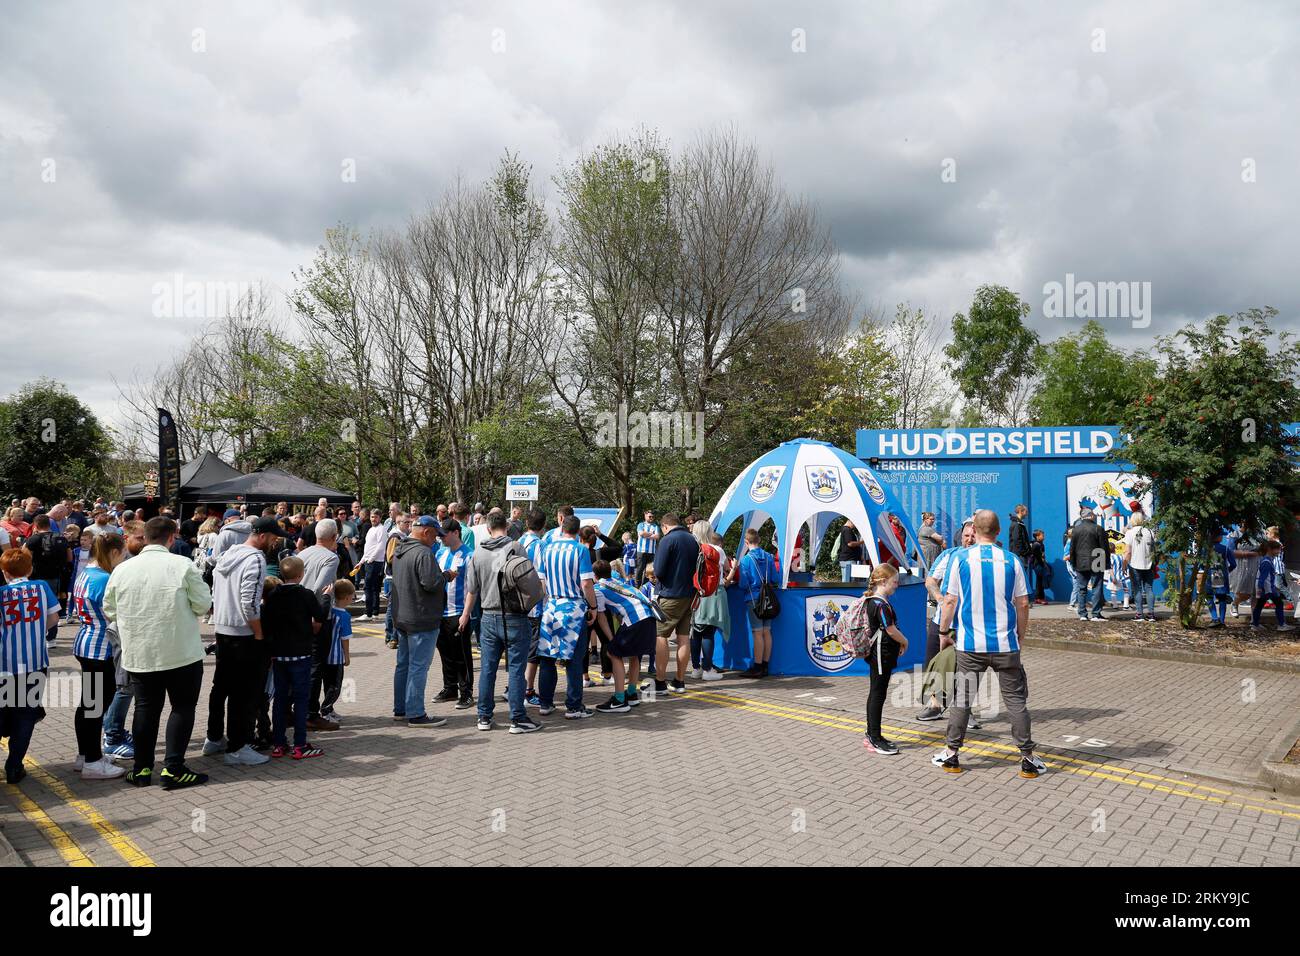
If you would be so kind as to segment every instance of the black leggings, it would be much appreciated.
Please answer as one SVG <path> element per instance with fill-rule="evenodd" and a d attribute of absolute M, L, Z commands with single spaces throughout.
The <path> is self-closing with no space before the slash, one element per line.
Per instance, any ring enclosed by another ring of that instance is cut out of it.
<path fill-rule="evenodd" d="M 74 728 L 79 752 L 89 764 L 101 759 L 103 755 L 101 745 L 104 714 L 116 691 L 115 669 L 113 659 L 101 660 L 77 657 L 82 670 L 81 700 L 74 714 Z"/>
<path fill-rule="evenodd" d="M 596 624 L 592 629 L 596 634 L 598 641 L 602 675 L 611 675 L 613 671 L 611 659 L 608 652 L 609 640 Z M 589 669 L 591 654 L 590 643 L 588 639 L 583 665 L 584 672 Z"/>
<path fill-rule="evenodd" d="M 870 672 L 870 687 L 866 710 L 867 714 L 867 737 L 874 739 L 882 738 L 881 721 L 889 683 L 896 660 L 886 656 L 883 662 L 883 669 L 877 669 L 877 661 L 873 658 L 868 661 Z"/>

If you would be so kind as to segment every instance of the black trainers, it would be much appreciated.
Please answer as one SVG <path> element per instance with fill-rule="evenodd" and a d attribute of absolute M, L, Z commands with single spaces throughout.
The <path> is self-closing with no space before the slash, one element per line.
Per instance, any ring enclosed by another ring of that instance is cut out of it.
<path fill-rule="evenodd" d="M 1047 770 L 1046 766 L 1042 760 L 1033 754 L 1022 756 L 1019 774 L 1021 778 L 1030 779 L 1034 779 Z"/>
<path fill-rule="evenodd" d="M 444 703 L 458 700 L 459 696 L 458 690 L 452 689 L 444 689 L 434 696 L 432 703 Z"/>
<path fill-rule="evenodd" d="M 13 770 L 6 769 L 5 774 L 6 783 L 10 785 L 18 785 L 27 775 L 25 768 L 20 765 Z"/>
<path fill-rule="evenodd" d="M 668 690 L 668 681 L 661 681 L 656 679 L 654 682 L 654 691 L 656 695 L 663 694 L 667 694 Z"/>
<path fill-rule="evenodd" d="M 193 772 L 189 768 L 182 766 L 181 770 L 174 774 L 164 767 L 160 776 L 164 790 L 170 790 L 180 789 L 205 784 L 209 778 L 207 774 Z"/>
<path fill-rule="evenodd" d="M 958 752 L 945 749 L 931 758 L 932 764 L 943 769 L 945 773 L 958 774 L 962 772 L 959 761 L 959 756 Z"/>
<path fill-rule="evenodd" d="M 133 786 L 139 787 L 150 786 L 153 781 L 151 768 L 145 768 L 138 771 L 133 769 L 126 774 L 123 779 L 127 783 Z"/>
<path fill-rule="evenodd" d="M 761 665 L 755 664 L 749 668 L 743 672 L 742 672 L 740 676 L 746 678 L 758 678 L 764 675 Z"/>
<path fill-rule="evenodd" d="M 625 699 L 629 706 L 634 707 L 639 705 L 640 701 L 640 696 L 638 690 L 630 686 L 625 689 Z"/>
<path fill-rule="evenodd" d="M 466 697 L 458 699 L 454 709 L 459 710 L 464 710 L 475 706 L 475 702 L 473 698 Z"/>
<path fill-rule="evenodd" d="M 899 752 L 896 746 L 891 742 L 883 738 L 873 738 L 869 737 L 864 737 L 864 748 L 869 752 L 884 755 L 897 755 Z"/>
<path fill-rule="evenodd" d="M 607 714 L 622 713 L 626 713 L 630 711 L 631 707 L 625 699 L 621 699 L 616 695 L 612 695 L 607 702 L 598 705 L 594 708 L 598 713 Z"/>
<path fill-rule="evenodd" d="M 511 734 L 526 734 L 541 730 L 544 726 L 528 717 L 518 720 L 512 720 L 509 732 Z"/>
<path fill-rule="evenodd" d="M 673 680 L 669 682 L 669 689 L 671 693 L 678 694 L 684 694 L 687 689 L 685 683 L 679 680 Z"/>

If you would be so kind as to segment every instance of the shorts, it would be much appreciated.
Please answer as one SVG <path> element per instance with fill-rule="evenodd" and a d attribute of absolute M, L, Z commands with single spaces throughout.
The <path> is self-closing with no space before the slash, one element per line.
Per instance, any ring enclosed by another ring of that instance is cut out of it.
<path fill-rule="evenodd" d="M 610 657 L 626 658 L 637 657 L 651 653 L 655 650 L 657 620 L 653 617 L 649 617 L 630 626 L 624 625 L 617 631 L 606 649 Z"/>
<path fill-rule="evenodd" d="M 772 621 L 759 619 L 755 612 L 755 606 L 754 602 L 747 602 L 747 613 L 750 625 L 752 630 L 763 629 L 769 629 Z"/>
<path fill-rule="evenodd" d="M 693 610 L 694 596 L 690 595 L 682 597 L 659 597 L 658 602 L 666 620 L 657 622 L 657 636 L 665 639 L 674 633 L 682 637 L 689 637 L 693 616 Z"/>

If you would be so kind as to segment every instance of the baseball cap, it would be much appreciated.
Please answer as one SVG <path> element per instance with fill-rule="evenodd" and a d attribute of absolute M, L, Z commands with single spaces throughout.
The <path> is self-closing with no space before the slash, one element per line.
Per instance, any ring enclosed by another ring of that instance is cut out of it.
<path fill-rule="evenodd" d="M 422 515 L 412 520 L 412 528 L 421 527 L 433 527 L 435 535 L 442 536 L 442 530 L 440 525 L 436 518 L 430 515 Z"/>
<path fill-rule="evenodd" d="M 279 536 L 283 536 L 284 532 L 282 527 L 274 516 L 263 516 L 255 520 L 252 525 L 252 533 L 257 534 L 270 533 Z"/>
<path fill-rule="evenodd" d="M 228 519 L 232 517 L 238 517 L 240 514 L 240 510 L 233 508 L 231 508 L 226 510 L 223 514 L 223 520 Z"/>

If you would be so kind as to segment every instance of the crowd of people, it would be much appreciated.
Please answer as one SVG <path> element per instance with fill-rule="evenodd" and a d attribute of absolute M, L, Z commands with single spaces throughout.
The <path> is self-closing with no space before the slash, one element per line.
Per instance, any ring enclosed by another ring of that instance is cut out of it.
<path fill-rule="evenodd" d="M 561 506 L 549 531 L 543 511 L 445 504 L 424 515 L 419 507 L 332 509 L 323 498 L 311 515 L 291 513 L 287 501 L 260 509 L 199 507 L 179 524 L 167 508 L 145 522 L 119 502 L 62 502 L 48 510 L 31 498 L 6 517 L 0 593 L 0 673 L 7 685 L 0 707 L 0 735 L 9 738 L 5 780 L 18 783 L 33 730 L 43 717 L 50 650 L 62 619 L 77 628 L 71 651 L 81 670 L 81 695 L 75 713 L 76 769 L 87 780 L 124 779 L 135 786 L 191 787 L 208 779 L 186 763 L 202 688 L 204 656 L 216 655 L 202 752 L 234 766 L 258 766 L 276 758 L 309 759 L 324 754 L 307 735 L 340 729 L 342 717 L 335 709 L 350 661 L 351 605 L 359 583 L 365 595 L 360 621 L 384 620 L 384 642 L 395 651 L 393 718 L 412 727 L 441 727 L 447 720 L 428 711 L 426 686 L 435 651 L 442 664 L 442 688 L 431 701 L 476 709 L 478 729 L 493 730 L 496 702 L 508 705 L 510 734 L 534 733 L 562 705 L 565 720 L 630 712 L 646 696 L 682 694 L 688 677 L 717 681 L 714 641 L 731 626 L 725 588 L 738 585 L 750 595 L 773 576 L 772 555 L 757 546 L 741 561 L 730 560 L 707 520 L 649 513 L 617 542 Z M 766 676 L 771 633 L 758 638 L 750 676 Z M 584 691 L 608 686 L 610 698 L 590 707 Z M 498 699 L 496 676 L 504 661 L 506 691 Z M 164 739 L 161 769 L 156 755 L 160 730 Z M 205 644 L 202 624 L 211 624 L 213 638 Z M 480 649 L 477 679 L 472 647 Z M 589 671 L 598 658 L 600 678 Z"/>
<path fill-rule="evenodd" d="M 9 737 L 5 779 L 17 783 L 34 728 L 43 716 L 43 685 L 61 618 L 77 628 L 71 651 L 81 670 L 81 696 L 75 714 L 76 768 L 84 778 L 184 789 L 208 779 L 186 763 L 208 654 L 216 655 L 202 752 L 234 766 L 259 766 L 275 758 L 310 759 L 325 753 L 307 734 L 338 730 L 344 718 L 337 711 L 351 657 L 353 598 L 363 592 L 359 621 L 383 621 L 383 641 L 394 653 L 392 718 L 413 728 L 446 725 L 425 697 L 434 656 L 440 659 L 443 681 L 431 704 L 476 711 L 478 730 L 494 730 L 496 703 L 506 704 L 510 734 L 534 733 L 562 706 L 564 720 L 628 713 L 648 697 L 683 694 L 687 679 L 716 682 L 715 646 L 732 631 L 729 589 L 740 589 L 753 638 L 748 678 L 767 677 L 772 653 L 771 587 L 781 576 L 777 560 L 751 528 L 736 559 L 703 516 L 649 512 L 617 541 L 560 506 L 549 529 L 545 512 L 450 502 L 425 513 L 419 506 L 333 507 L 322 498 L 311 513 L 293 513 L 288 502 L 262 508 L 199 506 L 179 524 L 168 508 L 146 521 L 119 502 L 62 501 L 48 509 L 34 498 L 12 504 L 0 526 L 0 679 L 0 736 Z M 980 674 L 996 672 L 1027 778 L 1042 771 L 1030 737 L 1026 682 L 1019 658 L 1031 597 L 1042 604 L 1050 573 L 1042 530 L 1029 531 L 1024 505 L 1012 513 L 1005 550 L 996 514 L 981 510 L 964 524 L 953 547 L 936 531 L 933 514 L 925 513 L 917 535 L 930 600 L 921 721 L 948 718 L 947 748 L 934 762 L 955 773 L 967 729 L 980 726 L 972 705 Z M 1141 620 L 1154 620 L 1155 538 L 1139 512 L 1117 542 L 1086 507 L 1065 535 L 1065 553 L 1080 620 L 1100 619 L 1107 570 L 1124 576 Z M 1249 597 L 1254 627 L 1270 601 L 1284 631 L 1284 569 L 1275 528 L 1262 543 L 1217 535 L 1206 581 L 1214 627 Z M 898 557 L 883 547 L 859 610 L 872 634 L 866 748 L 884 756 L 899 752 L 881 732 L 882 704 L 893 668 L 908 647 L 888 600 L 898 584 Z M 864 558 L 861 532 L 845 521 L 832 548 L 844 577 Z M 161 769 L 154 773 L 163 704 L 170 705 Z M 586 690 L 609 687 L 609 698 L 589 707 Z M 497 675 L 504 662 L 506 692 L 497 696 Z"/>

